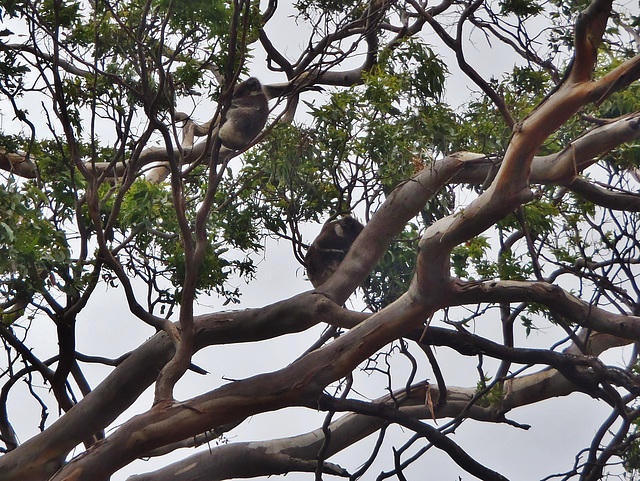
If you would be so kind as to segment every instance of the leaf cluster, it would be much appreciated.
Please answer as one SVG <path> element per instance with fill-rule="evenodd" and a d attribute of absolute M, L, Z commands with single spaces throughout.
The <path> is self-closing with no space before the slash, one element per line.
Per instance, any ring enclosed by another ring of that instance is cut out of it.
<path fill-rule="evenodd" d="M 387 250 L 375 269 L 363 284 L 363 298 L 368 308 L 374 312 L 380 310 L 400 297 L 408 288 L 415 270 L 415 262 L 419 239 L 418 227 L 411 222 L 404 231 L 400 234 L 392 246 Z"/>
<path fill-rule="evenodd" d="M 46 288 L 54 284 L 68 293 L 74 288 L 68 283 L 59 284 L 60 279 L 69 280 L 70 251 L 65 234 L 50 221 L 44 217 L 42 207 L 48 203 L 48 197 L 32 183 L 22 188 L 16 181 L 10 180 L 0 186 L 0 293 L 5 300 L 30 298 L 37 293 L 43 293 Z"/>

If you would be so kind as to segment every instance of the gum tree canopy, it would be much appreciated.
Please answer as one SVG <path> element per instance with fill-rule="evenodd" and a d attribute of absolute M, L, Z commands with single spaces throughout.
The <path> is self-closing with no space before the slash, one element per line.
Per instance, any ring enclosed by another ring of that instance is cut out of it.
<path fill-rule="evenodd" d="M 444 457 L 451 460 L 451 479 L 534 479 L 525 473 L 506 472 L 479 449 L 490 439 L 483 433 L 500 424 L 503 436 L 537 424 L 519 408 L 577 399 L 601 407 L 591 436 L 546 473 L 552 479 L 600 479 L 608 473 L 637 473 L 640 381 L 634 344 L 640 340 L 639 217 L 640 54 L 639 15 L 636 2 L 503 0 L 423 1 L 299 0 L 292 5 L 274 1 L 172 0 L 19 0 L 1 3 L 0 81 L 2 113 L 0 211 L 0 336 L 5 350 L 0 373 L 0 480 L 106 480 L 138 459 L 155 458 L 154 471 L 143 465 L 130 480 L 214 480 L 306 472 L 301 478 L 424 479 Z M 365 225 L 336 271 L 314 289 L 302 279 L 306 252 L 323 222 L 350 214 Z M 270 117 L 259 134 L 230 149 L 216 134 L 223 119 L 259 114 L 252 104 L 262 92 L 269 98 Z M 243 421 L 291 408 L 302 413 L 285 434 L 258 441 L 241 437 Z M 240 296 L 247 283 L 260 281 L 259 260 L 280 285 L 303 285 L 293 297 L 265 302 Z M 247 377 L 230 379 L 216 368 L 242 362 L 222 345 L 252 346 Z M 580 426 L 587 414 L 566 408 L 561 415 Z M 536 456 L 535 446 L 522 445 L 508 456 Z M 250 92 L 235 87 L 251 76 L 262 81 Z M 274 258 L 270 237 L 292 247 Z M 197 446 L 180 460 L 162 457 L 180 448 Z M 265 361 L 277 353 L 288 359 L 271 370 Z M 472 425 L 472 443 L 452 435 Z M 552 444 L 556 427 L 539 419 Z M 135 337 L 135 348 L 120 346 Z"/>

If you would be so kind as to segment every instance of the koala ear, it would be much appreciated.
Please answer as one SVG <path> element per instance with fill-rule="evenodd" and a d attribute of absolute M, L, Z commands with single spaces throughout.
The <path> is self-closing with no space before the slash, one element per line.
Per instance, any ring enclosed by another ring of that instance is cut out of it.
<path fill-rule="evenodd" d="M 309 248 L 305 257 L 305 261 L 308 277 L 314 287 L 316 288 L 323 284 L 337 269 L 349 250 L 351 246 L 362 230 L 364 226 L 355 219 L 349 216 L 341 219 L 329 222 L 324 225 L 320 233 Z"/>

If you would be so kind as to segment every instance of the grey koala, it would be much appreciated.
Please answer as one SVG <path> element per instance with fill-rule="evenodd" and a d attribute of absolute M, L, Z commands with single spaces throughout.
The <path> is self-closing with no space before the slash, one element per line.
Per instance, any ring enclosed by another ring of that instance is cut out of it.
<path fill-rule="evenodd" d="M 191 147 L 195 136 L 206 136 L 211 132 L 219 137 L 223 146 L 231 150 L 239 150 L 247 147 L 265 126 L 269 112 L 268 99 L 259 80 L 253 76 L 237 85 L 234 91 L 230 107 L 227 112 L 225 121 L 219 127 L 219 119 L 215 118 L 204 124 L 200 125 L 190 120 L 188 115 L 183 113 L 176 113 L 176 120 L 187 120 L 184 130 L 183 147 Z M 212 128 L 211 123 L 215 120 L 216 122 Z"/>
<path fill-rule="evenodd" d="M 257 78 L 251 77 L 236 86 L 234 91 L 230 108 L 227 112 L 226 119 L 219 130 L 218 135 L 223 145 L 231 150 L 238 150 L 247 146 L 260 132 L 265 126 L 269 112 L 268 101 L 261 84 Z"/>
<path fill-rule="evenodd" d="M 359 221 L 352 217 L 346 216 L 347 217 L 325 223 L 320 233 L 309 248 L 305 257 L 305 262 L 307 271 L 307 275 L 313 286 L 316 288 L 324 283 L 336 270 L 345 257 L 351 246 L 364 227 Z"/>

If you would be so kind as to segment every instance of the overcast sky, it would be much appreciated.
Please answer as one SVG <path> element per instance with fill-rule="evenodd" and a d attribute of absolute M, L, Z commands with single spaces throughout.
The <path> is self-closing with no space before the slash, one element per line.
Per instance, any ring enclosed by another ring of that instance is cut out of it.
<path fill-rule="evenodd" d="M 480 462 L 513 480 L 535 480 L 552 473 L 570 470 L 576 453 L 588 446 L 595 432 L 610 412 L 609 407 L 582 394 L 519 409 L 509 413 L 509 418 L 533 426 L 528 432 L 507 426 L 471 421 L 463 423 L 453 439 Z M 206 377 L 190 373 L 178 386 L 176 396 L 185 399 L 226 383 L 225 379 L 237 379 L 285 367 L 316 340 L 323 327 L 318 326 L 305 333 L 247 345 L 217 346 L 203 350 L 195 356 L 194 362 L 210 372 Z M 77 350 L 84 353 L 114 357 L 136 348 L 154 332 L 129 313 L 121 290 L 116 293 L 101 286 L 88 307 L 79 315 Z M 301 267 L 295 262 L 289 243 L 269 241 L 259 264 L 256 282 L 242 287 L 242 303 L 238 308 L 259 307 L 290 297 L 311 288 Z M 324 415 L 307 409 L 296 408 L 252 417 L 228 435 L 230 441 L 248 441 L 300 434 L 321 426 Z M 407 471 L 408 479 L 465 480 L 475 479 L 451 462 L 446 455 L 433 449 Z M 479 36 L 477 47 L 468 45 L 465 51 L 469 62 L 487 79 L 511 68 L 514 62 L 513 54 L 496 46 L 491 51 Z M 471 387 L 477 383 L 476 358 L 462 358 L 446 349 L 437 349 L 437 355 L 448 384 Z M 296 52 L 306 45 L 306 29 L 282 13 L 277 23 L 269 24 L 268 33 L 276 45 L 286 46 L 285 52 Z M 10 395 L 10 418 L 21 412 L 25 422 L 15 426 L 22 442 L 38 432 L 34 415 L 39 409 L 24 387 Z M 37 319 L 29 333 L 30 344 L 36 345 L 35 354 L 44 358 L 57 354 L 55 331 L 49 320 Z M 466 101 L 476 89 L 460 73 L 451 55 L 445 54 L 451 75 L 447 83 L 447 99 L 456 106 Z M 400 447 L 412 434 L 394 426 L 390 431 L 378 461 L 363 479 L 374 479 L 379 472 L 392 466 L 391 446 Z M 128 475 L 156 469 L 173 460 L 192 454 L 194 450 L 181 450 L 163 458 L 136 462 L 114 475 L 112 481 L 124 481 Z M 330 459 L 352 471 L 368 458 L 375 436 Z M 386 380 L 380 376 L 357 373 L 355 388 L 374 397 L 382 395 Z M 283 77 L 265 70 L 262 52 L 258 51 L 250 73 L 269 83 L 286 81 Z M 145 411 L 151 406 L 152 394 L 150 389 L 114 426 L 128 419 L 132 413 Z M 221 299 L 200 299 L 199 313 L 223 310 Z M 500 339 L 497 315 L 492 325 L 476 325 L 478 332 Z M 540 346 L 546 346 L 558 336 L 533 333 L 529 340 Z M 111 370 L 93 365 L 92 387 Z M 417 379 L 434 379 L 430 367 L 422 360 Z M 205 121 L 211 116 L 204 103 L 196 106 L 196 118 Z M 314 474 L 291 473 L 285 478 L 290 481 L 310 481 Z M 398 355 L 395 381 L 402 384 L 406 378 L 402 372 L 403 360 Z M 617 350 L 611 356 L 618 364 L 625 361 L 623 351 Z M 308 227 L 308 242 L 321 229 L 318 225 Z M 435 36 L 427 33 L 424 39 L 440 46 Z M 2 122 L 6 132 L 11 132 L 6 113 Z M 496 372 L 487 362 L 486 373 Z M 437 314 L 433 325 L 441 325 Z M 48 425 L 56 417 L 52 411 Z"/>

